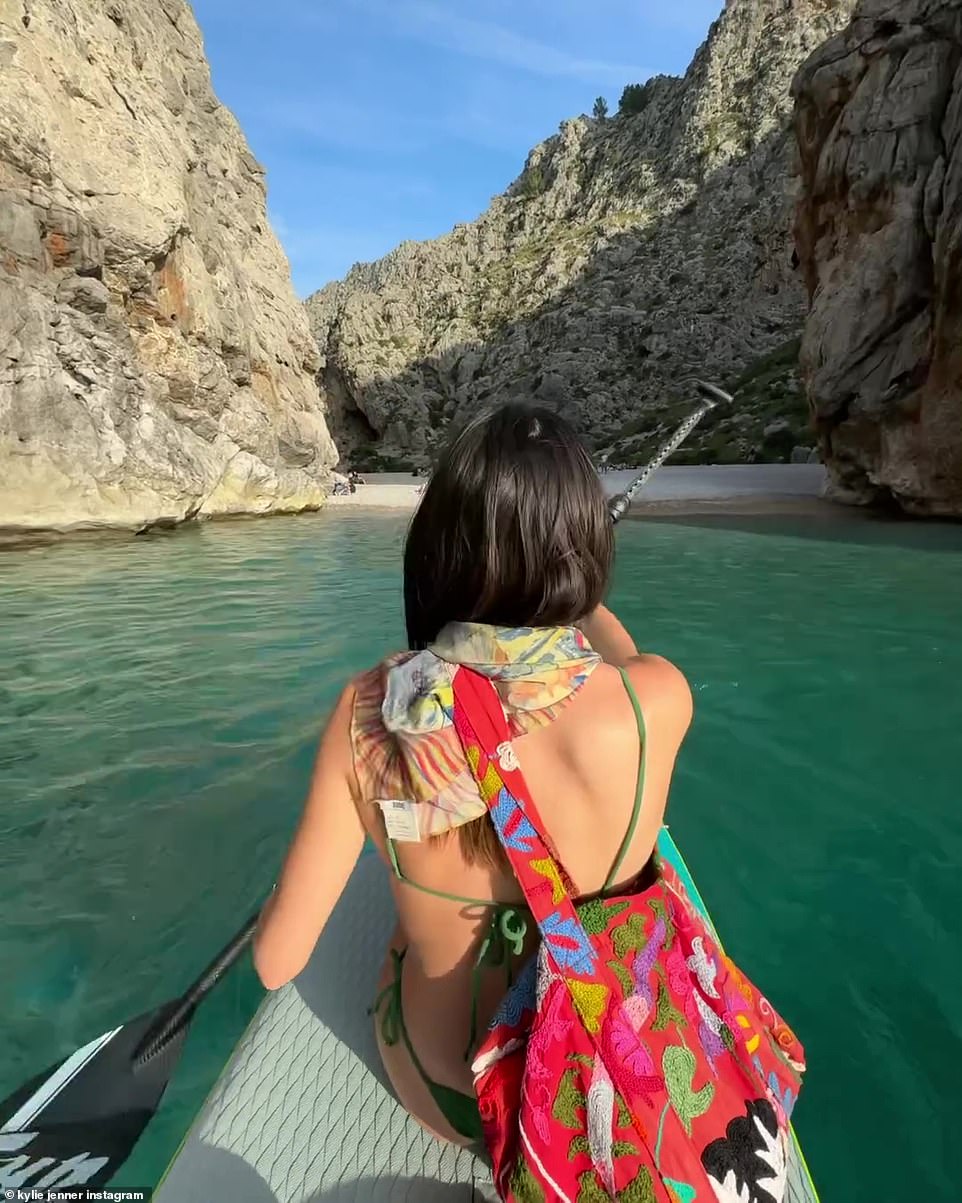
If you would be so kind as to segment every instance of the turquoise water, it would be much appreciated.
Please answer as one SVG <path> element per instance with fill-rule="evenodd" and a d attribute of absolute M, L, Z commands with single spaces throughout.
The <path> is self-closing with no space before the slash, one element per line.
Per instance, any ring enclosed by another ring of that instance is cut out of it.
<path fill-rule="evenodd" d="M 613 605 L 643 646 L 677 660 L 693 683 L 697 717 L 679 764 L 670 810 L 671 826 L 731 952 L 796 1027 L 808 1049 L 810 1069 L 796 1121 L 824 1201 L 956 1200 L 947 1134 L 961 1056 L 962 825 L 954 753 L 962 723 L 962 531 L 847 519 L 792 525 L 783 520 L 622 523 Z M 402 643 L 399 565 L 405 518 L 336 511 L 315 516 L 208 525 L 140 539 L 82 540 L 0 554 L 0 1006 L 5 1019 L 0 1095 L 98 1033 L 180 991 L 266 894 L 296 819 L 320 723 L 347 675 Z M 262 995 L 247 964 L 235 970 L 201 1008 L 165 1104 L 115 1185 L 155 1182 Z"/>

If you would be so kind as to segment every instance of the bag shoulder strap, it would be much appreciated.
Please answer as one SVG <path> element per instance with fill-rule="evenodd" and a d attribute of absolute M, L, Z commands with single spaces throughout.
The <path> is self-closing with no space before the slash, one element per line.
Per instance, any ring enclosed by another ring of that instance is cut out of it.
<path fill-rule="evenodd" d="M 508 728 L 497 692 L 490 680 L 461 665 L 454 676 L 454 724 L 496 832 L 540 930 L 548 954 L 557 972 L 567 982 L 576 1008 L 590 1034 L 597 1035 L 610 1002 L 621 998 L 620 984 L 582 924 L 571 896 L 570 882 L 548 845 L 544 826 L 513 753 Z"/>

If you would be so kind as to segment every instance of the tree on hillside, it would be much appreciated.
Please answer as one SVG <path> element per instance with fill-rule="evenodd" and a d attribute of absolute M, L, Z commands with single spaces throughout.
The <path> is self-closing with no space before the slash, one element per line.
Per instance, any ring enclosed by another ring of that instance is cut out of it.
<path fill-rule="evenodd" d="M 605 120 L 608 114 L 608 105 L 604 97 L 598 96 L 595 101 L 593 108 L 593 117 L 597 120 L 601 121 Z"/>
<path fill-rule="evenodd" d="M 632 115 L 642 112 L 648 104 L 649 96 L 645 85 L 637 84 L 629 84 L 624 88 L 619 105 L 619 115 L 623 114 Z"/>

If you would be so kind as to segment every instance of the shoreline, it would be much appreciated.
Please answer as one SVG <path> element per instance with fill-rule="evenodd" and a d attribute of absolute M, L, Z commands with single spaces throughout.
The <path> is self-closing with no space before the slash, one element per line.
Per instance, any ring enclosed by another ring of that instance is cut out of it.
<path fill-rule="evenodd" d="M 633 499 L 625 518 L 678 514 L 719 513 L 810 513 L 823 515 L 851 510 L 824 499 L 827 473 L 823 465 L 760 464 L 754 465 L 703 465 L 660 468 Z M 361 474 L 363 482 L 353 494 L 328 497 L 326 507 L 387 511 L 414 511 L 427 478 L 398 473 Z M 612 498 L 629 486 L 638 473 L 630 470 L 606 472 L 600 477 L 607 496 Z"/>
<path fill-rule="evenodd" d="M 773 517 L 783 516 L 824 521 L 879 517 L 877 509 L 845 505 L 824 497 L 827 475 L 823 465 L 764 464 L 760 465 L 699 465 L 660 468 L 635 496 L 624 518 L 632 521 L 720 516 Z M 145 526 L 91 523 L 59 528 L 0 526 L 0 553 L 64 543 L 156 537 L 203 523 L 241 523 L 263 518 L 309 516 L 342 509 L 382 515 L 414 512 L 427 479 L 404 473 L 362 474 L 363 482 L 354 494 L 327 497 L 324 504 L 294 511 L 244 512 L 198 517 L 180 522 L 163 521 Z M 609 499 L 624 490 L 638 474 L 632 470 L 602 473 L 601 480 Z"/>

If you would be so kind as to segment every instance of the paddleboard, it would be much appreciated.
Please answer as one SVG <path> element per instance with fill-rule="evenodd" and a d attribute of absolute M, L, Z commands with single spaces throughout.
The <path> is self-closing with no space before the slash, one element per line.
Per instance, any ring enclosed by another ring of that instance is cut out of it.
<path fill-rule="evenodd" d="M 157 1189 L 153 1203 L 350 1203 L 475 1203 L 496 1200 L 488 1168 L 469 1153 L 438 1142 L 422 1130 L 396 1102 L 382 1068 L 367 1008 L 373 999 L 384 952 L 396 918 L 386 871 L 373 852 L 362 856 L 304 972 L 293 982 L 267 996 L 247 1029 Z M 818 1203 L 818 1197 L 798 1145 L 793 1136 L 786 1203 Z M 677 869 L 693 902 L 707 915 L 704 904 L 667 828 L 658 841 L 661 852 Z"/>

